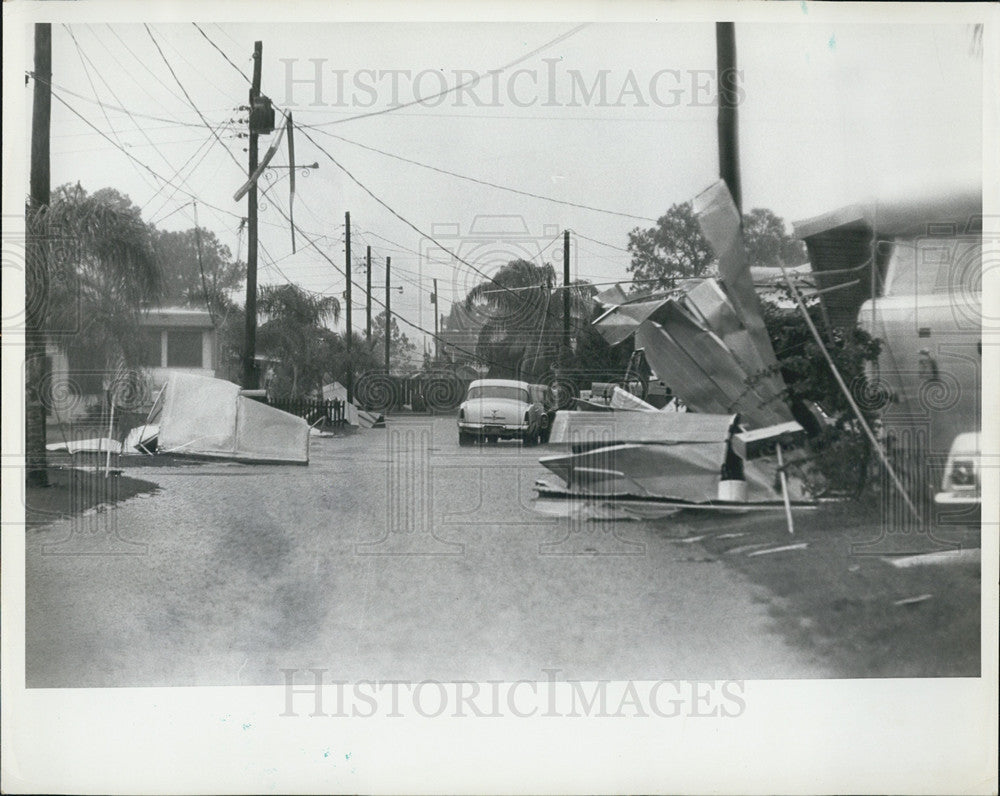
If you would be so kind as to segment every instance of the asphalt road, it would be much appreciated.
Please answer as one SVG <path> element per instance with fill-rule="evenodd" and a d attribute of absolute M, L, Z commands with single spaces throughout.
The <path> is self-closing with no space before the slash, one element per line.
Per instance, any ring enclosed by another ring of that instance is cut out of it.
<path fill-rule="evenodd" d="M 547 448 L 522 448 L 515 443 L 459 449 L 454 419 L 409 417 L 346 437 L 313 439 L 308 468 L 223 463 L 140 469 L 137 474 L 162 486 L 155 495 L 128 500 L 110 510 L 28 531 L 26 677 L 30 687 L 281 684 L 284 669 L 324 668 L 334 680 L 543 680 L 545 669 L 558 669 L 566 679 L 761 679 L 835 676 L 827 664 L 782 641 L 767 613 L 769 595 L 682 537 L 689 527 L 682 517 L 655 523 L 594 518 L 586 506 L 535 502 L 532 484 L 545 471 L 537 462 Z"/>

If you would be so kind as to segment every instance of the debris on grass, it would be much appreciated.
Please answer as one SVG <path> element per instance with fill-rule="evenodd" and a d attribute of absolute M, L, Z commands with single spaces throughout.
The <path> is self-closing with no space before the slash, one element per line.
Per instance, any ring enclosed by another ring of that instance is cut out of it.
<path fill-rule="evenodd" d="M 791 544 L 763 550 L 758 550 L 748 553 L 746 557 L 752 557 L 787 551 L 800 550 L 808 547 L 808 543 L 802 542 L 804 543 Z"/>
<path fill-rule="evenodd" d="M 973 564 L 981 562 L 981 548 L 973 549 L 949 550 L 894 558 L 884 558 L 882 560 L 897 568 L 907 568 L 926 565 L 961 564 Z"/>
<path fill-rule="evenodd" d="M 894 606 L 909 606 L 921 603 L 928 600 L 932 599 L 933 595 L 928 593 L 912 597 L 898 600 L 893 603 Z"/>

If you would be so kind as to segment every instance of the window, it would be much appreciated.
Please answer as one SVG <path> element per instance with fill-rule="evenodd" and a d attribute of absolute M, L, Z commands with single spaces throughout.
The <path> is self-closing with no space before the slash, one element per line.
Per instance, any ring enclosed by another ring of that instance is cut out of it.
<path fill-rule="evenodd" d="M 513 386 L 497 385 L 471 387 L 466 400 L 487 399 L 504 399 L 517 400 L 525 403 L 529 403 L 527 390 L 523 388 Z"/>
<path fill-rule="evenodd" d="M 168 334 L 167 347 L 167 367 L 178 367 L 199 368 L 203 367 L 202 352 L 202 331 L 189 331 L 169 330 Z"/>
<path fill-rule="evenodd" d="M 147 367 L 161 367 L 161 331 L 153 329 L 143 329 L 140 334 L 140 346 L 141 344 L 140 364 Z"/>

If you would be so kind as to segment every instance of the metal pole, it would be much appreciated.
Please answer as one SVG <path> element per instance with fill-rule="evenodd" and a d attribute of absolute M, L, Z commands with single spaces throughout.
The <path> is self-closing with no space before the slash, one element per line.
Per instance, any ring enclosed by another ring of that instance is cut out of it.
<path fill-rule="evenodd" d="M 782 493 L 788 529 L 790 534 L 794 534 L 794 527 L 788 491 L 787 475 L 784 469 L 784 464 L 781 444 L 779 442 L 776 446 L 777 461 L 779 470 L 779 476 L 782 489 Z"/>
<path fill-rule="evenodd" d="M 782 271 L 790 292 L 804 318 L 807 325 L 829 366 L 834 377 L 873 447 L 878 454 L 896 488 L 918 522 L 922 521 L 920 513 L 913 503 L 900 480 L 896 474 L 882 448 L 857 405 L 831 357 L 808 313 L 807 309 L 785 266 L 780 264 Z"/>
<path fill-rule="evenodd" d="M 247 279 L 245 317 L 245 350 L 243 382 L 244 389 L 256 389 L 258 385 L 255 370 L 255 347 L 257 312 L 258 205 L 258 191 L 255 179 L 248 193 L 248 230 Z M 262 41 L 257 41 L 254 45 L 253 79 L 249 94 L 250 115 L 260 93 L 262 56 Z M 248 153 L 248 175 L 252 178 L 258 166 L 258 135 L 250 124 Z"/>
<path fill-rule="evenodd" d="M 386 262 L 385 285 L 385 330 L 384 353 L 384 364 L 386 373 L 390 373 L 390 349 L 391 311 L 390 274 L 391 257 L 386 256 Z"/>
<path fill-rule="evenodd" d="M 352 346 L 352 290 L 351 267 L 351 232 L 350 213 L 345 211 L 345 264 L 346 286 L 345 296 L 346 308 L 346 316 L 345 327 L 348 372 L 346 389 L 348 402 L 353 401 L 353 369 Z"/>

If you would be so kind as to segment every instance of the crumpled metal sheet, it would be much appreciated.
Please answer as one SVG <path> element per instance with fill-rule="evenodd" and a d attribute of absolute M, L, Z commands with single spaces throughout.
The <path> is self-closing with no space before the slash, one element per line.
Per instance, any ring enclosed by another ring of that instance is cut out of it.
<path fill-rule="evenodd" d="M 730 430 L 736 419 L 734 414 L 711 414 L 647 412 L 623 412 L 601 413 L 586 411 L 563 411 L 556 414 L 548 443 L 553 446 L 568 446 L 577 451 L 623 443 L 687 444 L 715 442 L 728 439 Z"/>
<path fill-rule="evenodd" d="M 729 413 L 728 401 L 725 395 L 705 373 L 701 366 L 671 336 L 662 325 L 648 320 L 636 330 L 636 347 L 644 348 L 647 361 L 658 376 L 668 383 L 673 391 L 693 412 L 723 414 Z"/>
<path fill-rule="evenodd" d="M 739 319 L 748 331 L 764 362 L 767 367 L 777 366 L 776 358 L 764 324 L 759 298 L 754 288 L 742 238 L 740 216 L 724 181 L 720 180 L 694 198 L 692 206 L 700 228 L 718 258 L 720 279 Z"/>
<path fill-rule="evenodd" d="M 658 311 L 671 299 L 665 298 L 652 300 L 616 306 L 594 321 L 594 325 L 611 346 L 616 345 L 624 340 L 634 333 L 642 323 L 651 318 L 656 319 Z"/>
<path fill-rule="evenodd" d="M 775 363 L 769 366 L 749 332 L 740 320 L 732 304 L 719 283 L 713 279 L 707 279 L 688 290 L 683 300 L 684 304 L 713 332 L 721 339 L 744 371 L 748 374 L 749 384 L 754 386 L 757 394 L 779 416 L 787 420 L 792 419 L 784 399 L 785 384 Z"/>

